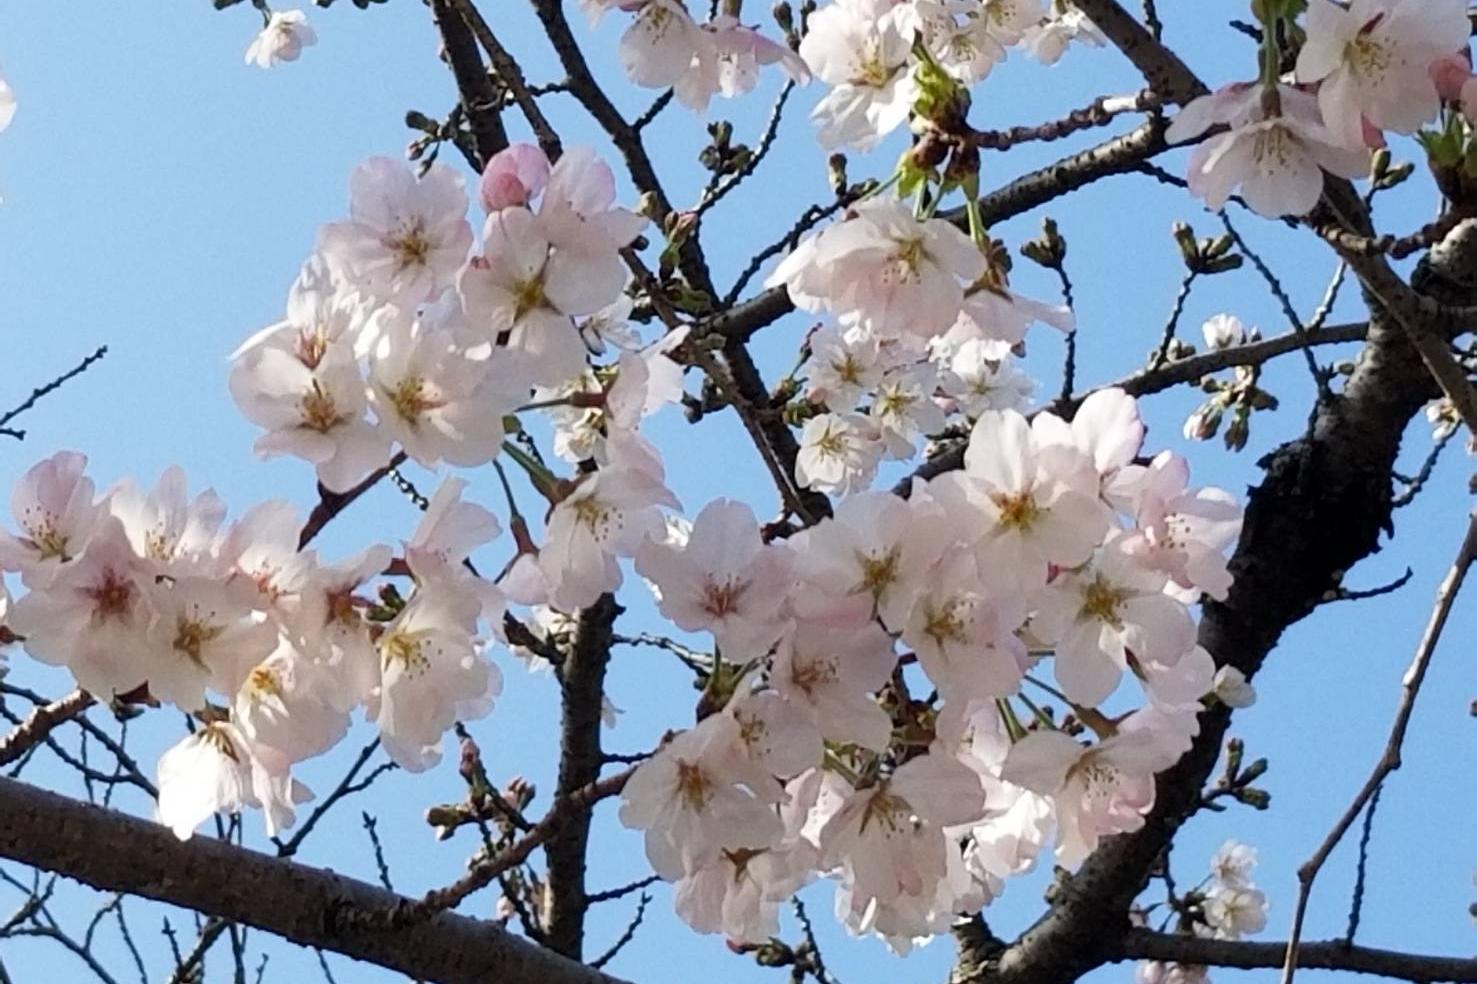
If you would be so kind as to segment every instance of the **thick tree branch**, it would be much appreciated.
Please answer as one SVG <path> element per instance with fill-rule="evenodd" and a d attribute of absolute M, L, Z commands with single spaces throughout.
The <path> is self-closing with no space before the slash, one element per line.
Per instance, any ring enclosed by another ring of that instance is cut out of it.
<path fill-rule="evenodd" d="M 565 798 L 596 782 L 603 762 L 601 735 L 605 675 L 613 642 L 613 626 L 622 609 L 608 593 L 578 614 L 573 641 L 559 675 L 562 693 L 561 754 L 556 796 Z M 582 956 L 585 918 L 588 907 L 585 874 L 592 808 L 576 812 L 551 836 L 546 846 L 548 894 L 544 939 L 545 945 L 576 960 Z"/>
<path fill-rule="evenodd" d="M 1363 973 L 1416 982 L 1477 982 L 1477 959 L 1416 954 L 1352 945 L 1341 939 L 1302 944 L 1299 964 L 1305 968 Z M 1115 960 L 1148 959 L 1194 965 L 1248 969 L 1273 969 L 1280 966 L 1288 944 L 1283 942 L 1226 941 L 1160 933 L 1145 929 L 1133 929 L 1126 934 Z"/>
<path fill-rule="evenodd" d="M 482 170 L 493 155 L 508 146 L 508 137 L 501 118 L 501 98 L 478 53 L 477 42 L 455 4 L 449 0 L 431 0 L 434 21 L 441 36 L 446 57 L 455 77 L 465 116 L 471 128 L 478 171 Z"/>
<path fill-rule="evenodd" d="M 276 859 L 214 839 L 198 838 L 182 843 L 159 824 L 79 802 L 12 780 L 0 779 L 0 857 L 69 877 L 98 889 L 142 896 L 276 934 L 301 945 L 322 948 L 441 984 L 620 984 L 615 979 L 529 943 L 492 923 L 443 912 L 430 919 L 399 925 L 353 919 L 353 915 L 392 911 L 416 904 L 403 897 L 331 872 Z"/>
<path fill-rule="evenodd" d="M 1403 327 L 1371 296 L 1368 341 L 1342 393 L 1320 401 L 1306 435 L 1281 447 L 1263 461 L 1266 479 L 1249 494 L 1242 536 L 1229 565 L 1235 580 L 1225 602 L 1206 602 L 1198 639 L 1221 665 L 1232 665 L 1252 677 L 1286 628 L 1317 608 L 1335 572 L 1344 572 L 1377 549 L 1381 532 L 1390 529 L 1392 471 L 1405 427 L 1437 390 Z M 969 981 L 1050 984 L 1073 980 L 1114 956 L 1113 946 L 1129 931 L 1127 912 L 1160 854 L 1199 802 L 1200 790 L 1214 768 L 1230 718 L 1229 709 L 1219 707 L 1201 713 L 1201 734 L 1180 762 L 1156 778 L 1156 804 L 1137 833 L 1110 838 L 1063 885 L 1050 911 Z M 1463 225 L 1421 265 L 1414 282 L 1425 297 L 1441 303 L 1470 303 L 1477 295 L 1470 251 L 1477 231 Z"/>

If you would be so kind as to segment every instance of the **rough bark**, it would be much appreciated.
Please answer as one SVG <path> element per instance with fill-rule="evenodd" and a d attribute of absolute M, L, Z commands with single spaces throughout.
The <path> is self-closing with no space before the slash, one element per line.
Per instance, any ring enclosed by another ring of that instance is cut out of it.
<path fill-rule="evenodd" d="M 516 984 L 620 984 L 619 980 L 545 950 L 493 924 L 448 912 L 401 926 L 382 919 L 355 919 L 398 910 L 413 904 L 410 900 L 359 881 L 203 837 L 181 842 L 158 823 L 78 802 L 14 780 L 0 779 L 0 857 L 69 877 L 100 890 L 142 896 L 276 934 L 299 944 L 329 950 L 441 984 Z"/>
<path fill-rule="evenodd" d="M 608 593 L 580 612 L 571 648 L 560 668 L 562 703 L 560 764 L 556 797 L 561 799 L 597 781 L 603 760 L 601 736 L 604 683 L 611 647 L 614 621 L 623 610 Z M 548 910 L 543 942 L 552 949 L 576 960 L 582 957 L 585 915 L 588 908 L 585 874 L 592 810 L 572 816 L 547 843 Z"/>

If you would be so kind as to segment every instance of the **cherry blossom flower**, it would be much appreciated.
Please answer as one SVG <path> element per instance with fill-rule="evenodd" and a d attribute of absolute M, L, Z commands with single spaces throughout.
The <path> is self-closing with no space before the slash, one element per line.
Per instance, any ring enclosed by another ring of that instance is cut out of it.
<path fill-rule="evenodd" d="M 902 631 L 902 640 L 913 649 L 925 673 L 946 702 L 967 701 L 976 697 L 1006 697 L 1016 692 L 1026 669 L 1026 648 L 1013 632 L 1024 620 L 1024 605 L 1006 593 L 989 590 L 979 576 L 974 552 L 957 548 L 945 556 L 922 580 L 922 586 Z"/>
<path fill-rule="evenodd" d="M 257 755 L 294 763 L 322 754 L 337 744 L 348 733 L 348 714 L 335 690 L 340 686 L 340 677 L 303 655 L 288 640 L 283 640 L 272 653 L 246 673 L 232 701 L 233 720 Z"/>
<path fill-rule="evenodd" d="M 186 474 L 177 466 L 171 466 L 162 473 L 156 487 L 146 494 L 129 478 L 121 482 L 107 494 L 107 508 L 121 523 L 135 553 L 146 562 L 152 562 L 158 573 L 177 575 L 184 572 L 199 574 L 219 574 L 221 530 L 227 512 L 226 505 L 212 489 L 203 490 L 193 501 L 188 500 Z"/>
<path fill-rule="evenodd" d="M 892 727 L 888 714 L 869 697 L 888 680 L 897 659 L 890 638 L 853 603 L 822 616 L 801 619 L 779 645 L 773 657 L 771 684 L 781 696 L 812 711 L 821 734 L 829 741 L 856 744 L 879 752 L 887 747 Z"/>
<path fill-rule="evenodd" d="M 1011 291 L 1000 275 L 993 273 L 971 287 L 964 300 L 957 319 L 944 339 L 956 345 L 976 338 L 989 342 L 987 351 L 990 358 L 1001 359 L 1022 344 L 1031 325 L 1039 322 L 1049 325 L 1065 333 L 1071 333 L 1075 328 L 1075 317 L 1069 308 L 1061 305 L 1050 305 Z"/>
<path fill-rule="evenodd" d="M 809 384 L 807 395 L 836 413 L 845 413 L 855 409 L 865 394 L 871 391 L 881 382 L 883 371 L 877 338 L 870 331 L 854 326 L 842 330 L 831 326 L 824 326 L 815 331 L 809 338 L 811 357 L 807 367 Z"/>
<path fill-rule="evenodd" d="M 319 250 L 332 271 L 348 285 L 384 300 L 412 306 L 433 299 L 445 288 L 451 286 L 470 249 L 473 237 L 466 216 L 468 203 L 462 176 L 445 166 L 433 165 L 419 180 L 406 163 L 386 157 L 372 157 L 360 165 L 350 178 L 350 219 L 325 225 L 319 235 Z"/>
<path fill-rule="evenodd" d="M 1210 866 L 1211 874 L 1218 884 L 1230 887 L 1251 887 L 1251 873 L 1258 863 L 1258 853 L 1255 848 L 1235 840 L 1226 840 L 1212 858 Z"/>
<path fill-rule="evenodd" d="M 989 30 L 990 22 L 983 5 L 950 0 L 917 0 L 914 4 L 922 41 L 932 56 L 945 71 L 963 83 L 970 84 L 983 80 L 1006 55 L 1004 44 Z"/>
<path fill-rule="evenodd" d="M 0 569 L 19 571 L 27 587 L 44 586 L 62 567 L 82 553 L 104 515 L 104 509 L 95 502 L 95 485 L 84 473 L 87 461 L 84 455 L 74 452 L 60 452 L 28 469 L 12 490 L 12 513 L 20 529 L 20 536 L 0 529 Z"/>
<path fill-rule="evenodd" d="M 712 715 L 692 729 L 677 736 L 638 768 L 624 787 L 619 815 L 624 826 L 644 831 L 647 856 L 655 873 L 671 881 L 716 862 L 723 851 L 760 850 L 776 844 L 785 830 L 778 816 L 766 803 L 735 783 L 722 767 L 732 743 L 738 740 L 738 723 L 728 715 Z"/>
<path fill-rule="evenodd" d="M 1184 605 L 1163 592 L 1165 576 L 1142 566 L 1123 548 L 1121 535 L 1098 552 L 1088 567 L 1058 575 L 1040 597 L 1031 630 L 1044 638 L 1056 639 L 1054 672 L 1066 696 L 1075 703 L 1095 707 L 1108 697 L 1116 687 L 1131 653 L 1136 660 L 1172 665 L 1195 644 L 1195 625 Z"/>
<path fill-rule="evenodd" d="M 573 316 L 591 314 L 609 304 L 619 292 L 625 275 L 617 263 L 601 263 L 592 268 L 581 262 L 579 253 L 552 250 L 536 216 L 525 209 L 510 208 L 491 214 L 484 230 L 484 258 L 465 267 L 457 283 L 471 323 L 491 340 L 506 335 L 509 350 L 520 355 L 519 370 L 532 384 L 556 384 L 579 374 L 585 365 L 586 349 L 573 323 Z"/>
<path fill-rule="evenodd" d="M 496 516 L 482 506 L 460 499 L 468 484 L 465 480 L 453 477 L 443 481 L 433 494 L 411 539 L 405 542 L 405 554 L 408 565 L 418 578 L 441 577 L 457 577 L 464 573 L 470 574 L 462 565 L 475 550 L 497 538 L 502 531 Z"/>
<path fill-rule="evenodd" d="M 470 466 L 487 463 L 499 453 L 503 438 L 502 411 L 509 399 L 487 363 L 471 359 L 458 347 L 451 332 L 422 318 L 411 324 L 398 324 L 378 342 L 369 362 L 369 399 L 381 431 L 401 445 L 409 456 L 429 468 L 444 460 L 455 465 Z"/>
<path fill-rule="evenodd" d="M 791 539 L 797 558 L 797 573 L 807 587 L 835 599 L 861 598 L 870 603 L 883 624 L 893 631 L 900 630 L 931 568 L 954 537 L 954 531 L 943 511 L 931 500 L 905 501 L 885 491 L 861 492 L 838 503 L 833 516 Z"/>
<path fill-rule="evenodd" d="M 281 830 L 291 826 L 295 818 L 294 806 L 311 799 L 311 791 L 283 773 L 275 774 L 256 758 L 241 732 L 230 722 L 212 722 L 183 739 L 163 754 L 158 763 L 158 819 L 172 830 L 180 840 L 188 840 L 196 828 L 214 813 L 238 813 L 249 807 L 264 809 L 268 836 L 275 836 Z"/>
<path fill-rule="evenodd" d="M 720 14 L 698 28 L 702 36 L 693 48 L 692 59 L 687 69 L 672 85 L 677 98 L 683 105 L 698 112 L 705 112 L 713 95 L 732 98 L 751 92 L 757 84 L 761 67 L 777 63 L 794 82 L 809 82 L 810 72 L 804 61 L 787 47 L 768 38 L 753 28 L 743 25 L 732 15 Z"/>
<path fill-rule="evenodd" d="M 795 479 L 801 487 L 814 489 L 821 492 L 845 495 L 869 487 L 875 475 L 883 449 L 877 429 L 868 417 L 854 413 L 828 413 L 814 417 L 807 421 L 802 431 L 796 463 Z"/>
<path fill-rule="evenodd" d="M 1339 145 L 1339 138 L 1324 125 L 1315 96 L 1283 84 L 1270 91 L 1254 85 L 1236 84 L 1191 101 L 1172 122 L 1165 138 L 1173 144 L 1196 137 L 1214 124 L 1228 124 L 1231 131 L 1213 137 L 1196 147 L 1190 158 L 1188 179 L 1191 192 L 1204 199 L 1208 207 L 1219 210 L 1237 186 L 1250 208 L 1269 217 L 1302 216 L 1314 207 L 1322 194 L 1324 169 L 1345 179 L 1363 176 L 1367 170 L 1368 153 Z"/>
<path fill-rule="evenodd" d="M 933 398 L 937 386 L 937 376 L 929 364 L 925 363 L 907 369 L 890 372 L 877 387 L 869 414 L 878 428 L 888 457 L 899 460 L 909 460 L 916 452 L 918 443 L 922 438 L 940 433 L 945 427 L 945 415 Z"/>
<path fill-rule="evenodd" d="M 455 723 L 484 716 L 501 690 L 501 673 L 483 656 L 472 634 L 478 611 L 477 601 L 464 593 L 423 584 L 378 640 L 382 674 L 380 690 L 367 704 L 366 717 L 377 725 L 387 753 L 399 766 L 418 773 L 440 762 L 442 735 Z"/>
<path fill-rule="evenodd" d="M 784 547 L 762 543 L 758 521 L 748 506 L 725 498 L 707 504 L 694 520 L 690 536 L 680 547 L 649 538 L 636 553 L 636 570 L 655 587 L 661 613 L 684 631 L 710 631 L 726 659 L 741 660 L 763 656 L 785 631 L 789 623 L 782 610 L 791 585 L 791 552 Z"/>
<path fill-rule="evenodd" d="M 289 629 L 300 652 L 309 653 L 332 675 L 335 685 L 330 695 L 338 709 L 346 711 L 365 700 L 381 682 L 380 658 L 363 611 L 370 602 L 356 594 L 368 581 L 382 573 L 391 561 L 393 552 L 387 545 L 373 545 L 338 565 L 322 565 L 300 596 Z"/>
<path fill-rule="evenodd" d="M 1328 128 L 1348 147 L 1361 148 L 1366 144 L 1366 123 L 1375 129 L 1411 134 L 1436 116 L 1441 103 L 1429 70 L 1435 59 L 1463 47 L 1469 30 L 1466 0 L 1353 0 L 1347 7 L 1325 0 L 1308 0 L 1307 37 L 1299 52 L 1295 74 L 1299 83 L 1318 83 L 1318 104 Z"/>
<path fill-rule="evenodd" d="M 931 752 L 912 759 L 875 784 L 854 790 L 821 829 L 822 866 L 844 866 L 843 883 L 850 911 L 865 910 L 871 902 L 893 907 L 895 917 L 900 900 L 914 900 L 914 918 L 878 928 L 885 936 L 919 936 L 933 931 L 931 920 L 940 886 L 949 873 L 950 858 L 959 852 L 944 828 L 969 824 L 984 813 L 984 794 L 978 775 L 948 755 Z"/>
<path fill-rule="evenodd" d="M 1122 489 L 1131 494 L 1139 533 L 1123 545 L 1147 567 L 1164 572 L 1172 582 L 1171 590 L 1185 603 L 1194 602 L 1202 592 L 1223 601 L 1232 583 L 1223 550 L 1239 537 L 1243 512 L 1229 493 L 1216 488 L 1188 490 L 1188 462 L 1167 450 L 1155 457 L 1147 467 L 1137 468 L 1123 478 Z"/>
<path fill-rule="evenodd" d="M 1012 746 L 1001 773 L 1005 780 L 1050 798 L 1055 809 L 1058 823 L 1057 858 L 1064 867 L 1074 868 L 1094 850 L 1102 836 L 1138 830 L 1154 801 L 1153 763 L 1158 759 L 1151 734 L 1144 732 L 1120 734 L 1088 748 L 1059 731 L 1034 731 Z"/>
<path fill-rule="evenodd" d="M 317 36 L 301 10 L 272 11 L 265 26 L 245 52 L 245 62 L 264 69 L 271 68 L 282 62 L 296 61 L 301 55 L 303 48 L 316 44 Z"/>
<path fill-rule="evenodd" d="M 1096 487 L 1084 488 L 1084 465 L 1082 453 L 1051 431 L 1067 426 L 1049 414 L 1039 414 L 1031 425 L 1018 412 L 1002 411 L 982 414 L 973 428 L 962 474 L 942 476 L 929 485 L 934 494 L 951 498 L 980 517 L 974 527 L 983 531 L 980 543 L 981 570 L 1029 588 L 1046 582 L 1048 564 L 1073 567 L 1085 562 L 1109 529 L 1109 510 L 1096 498 Z"/>
<path fill-rule="evenodd" d="M 548 521 L 545 542 L 539 553 L 539 566 L 548 584 L 552 604 L 568 612 L 593 603 L 603 593 L 619 586 L 623 580 L 617 557 L 634 555 L 648 535 L 656 535 L 662 527 L 659 506 L 681 507 L 659 478 L 631 467 L 611 467 L 587 477 L 553 508 Z"/>
<path fill-rule="evenodd" d="M 25 638 L 25 648 L 31 656 L 48 665 L 67 667 L 81 689 L 103 698 L 137 689 L 146 681 L 143 659 L 145 637 L 152 615 L 146 585 L 153 579 L 134 553 L 119 521 L 110 517 L 104 520 L 80 557 L 60 568 L 44 586 L 37 586 L 16 601 L 9 619 L 9 629 Z"/>
<path fill-rule="evenodd" d="M 783 787 L 786 781 L 819 764 L 823 753 L 821 736 L 806 709 L 783 698 L 774 689 L 737 694 L 723 711 L 737 723 L 736 739 L 729 747 L 724 771 L 743 784 L 758 797 L 769 802 L 785 802 L 788 797 Z"/>
<path fill-rule="evenodd" d="M 866 151 L 906 120 L 918 90 L 908 64 L 914 28 L 907 5 L 894 5 L 888 0 L 837 0 L 812 14 L 799 53 L 813 74 L 833 88 L 816 106 L 811 117 L 819 126 L 819 140 L 826 149 L 847 146 Z"/>
<path fill-rule="evenodd" d="M 486 211 L 493 213 L 509 207 L 528 206 L 547 186 L 550 173 L 550 164 L 547 157 L 540 148 L 533 144 L 519 143 L 508 147 L 493 156 L 484 169 L 479 182 L 479 197 Z"/>
<path fill-rule="evenodd" d="M 1059 0 L 1053 0 L 1052 14 L 1024 33 L 1022 42 L 1027 51 L 1044 65 L 1055 65 L 1073 42 L 1098 49 L 1107 45 L 1107 39 L 1092 21 L 1082 11 Z"/>
<path fill-rule="evenodd" d="M 939 375 L 941 390 L 954 400 L 958 411 L 968 417 L 974 418 L 989 410 L 1010 410 L 1022 412 L 1027 408 L 1035 388 L 1034 380 L 1016 367 L 1010 354 L 996 355 L 991 341 L 973 337 L 955 346 L 942 348 L 944 365 Z"/>
<path fill-rule="evenodd" d="M 551 245 L 558 249 L 582 254 L 584 263 L 592 268 L 597 260 L 605 265 L 601 282 L 608 283 L 614 278 L 607 270 L 620 262 L 614 257 L 619 249 L 629 244 L 647 225 L 645 218 L 626 209 L 615 206 L 616 188 L 613 171 L 590 146 L 569 147 L 553 167 L 538 208 L 540 226 Z"/>
<path fill-rule="evenodd" d="M 1248 340 L 1247 329 L 1240 320 L 1232 314 L 1217 314 L 1203 323 L 1202 332 L 1209 350 L 1216 351 L 1243 344 Z"/>
<path fill-rule="evenodd" d="M 287 319 L 255 335 L 233 354 L 229 384 L 234 400 L 247 418 L 267 431 L 255 442 L 255 450 L 265 457 L 288 453 L 314 463 L 319 481 L 333 491 L 346 491 L 389 458 L 388 440 L 366 420 L 366 386 L 354 350 L 369 310 L 354 296 L 341 292 L 317 257 L 308 262 L 289 296 Z"/>
<path fill-rule="evenodd" d="M 1216 939 L 1237 940 L 1248 934 L 1256 933 L 1265 929 L 1269 904 L 1264 893 L 1250 886 L 1244 887 L 1222 885 L 1216 887 L 1206 899 L 1203 906 L 1206 922 Z"/>
<path fill-rule="evenodd" d="M 888 336 L 908 331 L 926 337 L 945 331 L 958 316 L 964 299 L 964 284 L 978 280 L 985 272 L 985 258 L 966 234 L 947 221 L 937 218 L 919 221 L 907 205 L 894 199 L 872 198 L 855 207 L 850 217 L 809 238 L 781 262 L 766 281 L 767 286 L 785 285 L 794 304 L 809 311 L 828 311 Z"/>
<path fill-rule="evenodd" d="M 313 585 L 317 564 L 316 555 L 311 551 L 298 551 L 299 523 L 296 507 L 279 499 L 255 505 L 229 528 L 219 550 L 222 563 L 257 588 L 258 596 L 257 606 L 287 620 L 297 608 L 303 593 Z"/>
<path fill-rule="evenodd" d="M 267 657 L 276 646 L 277 630 L 271 623 L 253 618 L 252 604 L 257 594 L 251 586 L 237 581 L 225 582 L 213 577 L 188 576 L 146 586 L 155 613 L 140 660 L 152 696 L 189 712 L 204 708 L 206 688 L 229 697 L 252 667 Z"/>

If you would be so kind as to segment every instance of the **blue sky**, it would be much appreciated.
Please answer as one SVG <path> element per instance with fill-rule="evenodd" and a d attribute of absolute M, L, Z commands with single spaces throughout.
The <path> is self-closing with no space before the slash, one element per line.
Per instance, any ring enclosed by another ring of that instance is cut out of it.
<path fill-rule="evenodd" d="M 403 151 L 406 109 L 441 117 L 456 101 L 426 8 L 412 0 L 310 12 L 321 40 L 300 62 L 266 73 L 241 63 L 260 18 L 246 5 L 217 14 L 207 1 L 0 5 L 0 71 L 15 88 L 21 110 L 0 141 L 0 408 L 105 343 L 109 358 L 26 417 L 27 441 L 0 443 L 0 486 L 57 448 L 85 450 L 100 485 L 130 474 L 150 482 L 170 462 L 185 465 L 195 488 L 214 486 L 238 514 L 265 497 L 313 502 L 311 470 L 296 461 L 258 462 L 249 450 L 254 431 L 236 412 L 225 389 L 226 357 L 247 334 L 281 317 L 286 291 L 320 224 L 344 214 L 348 172 L 365 156 Z M 1267 939 L 1285 935 L 1298 865 L 1311 852 L 1365 776 L 1384 743 L 1403 671 L 1464 525 L 1467 466 L 1452 453 L 1416 505 L 1398 513 L 1396 540 L 1347 579 L 1360 588 L 1415 570 L 1406 588 L 1368 603 L 1331 605 L 1289 632 L 1257 682 L 1262 700 L 1236 720 L 1250 757 L 1271 756 L 1272 810 L 1204 814 L 1189 824 L 1174 854 L 1180 883 L 1197 881 L 1216 845 L 1231 835 L 1261 848 L 1259 882 L 1273 898 Z M 1459 604 L 1415 715 L 1404 764 L 1380 804 L 1361 939 L 1376 945 L 1457 953 L 1471 950 L 1473 826 L 1470 643 L 1477 628 L 1472 606 Z M 1185 194 L 1133 175 L 1113 179 L 994 230 L 1014 247 L 1035 233 L 1042 214 L 1055 216 L 1070 244 L 1068 264 L 1077 288 L 1082 382 L 1096 384 L 1134 370 L 1156 341 L 1182 271 L 1168 229 L 1178 219 L 1212 235 L 1219 223 Z M 422 777 L 396 773 L 333 815 L 307 843 L 305 861 L 371 876 L 359 810 L 377 814 L 398 888 L 413 894 L 456 877 L 473 843 L 433 841 L 419 814 L 427 804 L 460 796 L 453 769 Z M 801 208 L 828 197 L 824 161 L 804 116 L 820 89 L 799 92 L 771 160 L 709 219 L 706 242 L 721 287 L 756 249 L 776 238 Z M 1117 53 L 1077 51 L 1054 70 L 1015 57 L 977 90 L 972 120 L 981 127 L 1036 122 L 1142 83 Z M 1310 390 L 1300 365 L 1289 359 L 1264 377 L 1284 408 L 1257 419 L 1245 452 L 1186 444 L 1178 429 L 1196 394 L 1168 394 L 1146 401 L 1151 446 L 1189 454 L 1197 480 L 1241 493 L 1258 479 L 1257 458 L 1302 428 Z M 744 495 L 766 516 L 775 498 L 742 432 L 727 414 L 691 426 L 670 410 L 651 424 L 689 514 L 717 495 Z M 495 779 L 522 773 L 551 790 L 557 709 L 552 682 L 500 657 L 508 686 L 493 716 L 473 727 Z M 609 969 L 643 984 L 689 981 L 698 970 L 738 984 L 782 979 L 681 926 L 660 889 L 640 933 Z M 679 665 L 658 652 L 620 649 L 611 668 L 610 696 L 628 712 L 605 742 L 614 751 L 644 750 L 668 727 L 684 725 L 693 695 Z M 877 940 L 850 941 L 830 917 L 830 884 L 806 891 L 830 968 L 847 984 L 892 980 L 942 981 L 953 950 L 945 939 L 898 963 Z M 1167 38 L 1213 84 L 1253 74 L 1254 52 L 1224 21 L 1245 15 L 1244 3 L 1166 4 Z M 1238 228 L 1267 255 L 1305 315 L 1317 304 L 1334 259 L 1310 237 L 1241 215 Z M 1249 267 L 1196 287 L 1180 332 L 1197 343 L 1199 322 L 1223 310 L 1278 334 L 1287 324 Z M 693 203 L 701 187 L 702 120 L 674 105 L 647 132 L 650 147 L 675 202 Z M 321 539 L 329 557 L 409 534 L 415 510 L 388 486 L 368 496 Z M 618 827 L 609 805 L 600 809 L 590 863 L 593 889 L 624 883 L 647 873 L 638 838 Z M 536 83 L 563 75 L 525 8 L 498 4 L 495 25 Z M 1354 856 L 1346 844 L 1321 875 L 1307 928 L 1313 939 L 1343 930 Z M 619 15 L 591 34 L 571 11 L 594 67 L 632 116 L 655 94 L 626 88 L 612 59 Z M 1040 913 L 1045 871 L 1012 884 L 987 914 L 1000 935 L 1012 935 Z M 1102 136 L 1094 134 L 985 159 L 987 188 Z M 1381 228 L 1404 233 L 1431 218 L 1434 197 L 1423 183 L 1381 198 Z M 5 943 L 0 955 L 21 981 L 50 968 L 81 974 L 54 946 Z M 755 141 L 777 84 L 772 77 L 750 98 L 709 111 L 736 124 L 736 140 Z M 756 348 L 772 377 L 787 366 L 807 322 L 794 316 L 767 332 Z M 314 979 L 313 955 L 273 941 L 267 980 Z M 1029 364 L 1049 393 L 1058 385 L 1061 341 L 1037 328 Z M 619 935 L 634 905 L 629 898 L 596 911 L 589 932 L 591 954 Z M 567 144 L 601 141 L 565 96 L 545 101 Z M 135 730 L 145 762 L 179 733 L 178 717 L 160 711 Z M 135 907 L 131 925 L 161 972 L 160 909 Z M 348 746 L 303 770 L 308 783 L 326 792 L 354 753 Z M 852 156 L 851 175 L 884 175 L 900 146 L 895 140 L 869 157 Z M 654 624 L 638 584 L 626 591 L 625 632 Z M 1051 299 L 1055 280 L 1019 260 L 1016 287 Z M 15 678 L 60 693 L 66 682 L 20 658 Z M 331 959 L 341 981 L 390 981 L 392 975 Z M 475 497 L 497 509 L 501 500 L 488 476 L 475 476 Z M 1346 290 L 1333 321 L 1358 319 L 1357 292 Z M 1407 457 L 1418 462 L 1430 438 L 1415 426 Z M 1100 969 L 1092 981 L 1127 980 L 1130 967 Z M 484 913 L 493 900 L 482 895 L 467 910 Z M 260 840 L 259 817 L 246 818 L 251 839 Z M 219 956 L 211 979 L 229 979 Z M 515 139 L 529 135 L 510 113 Z"/>

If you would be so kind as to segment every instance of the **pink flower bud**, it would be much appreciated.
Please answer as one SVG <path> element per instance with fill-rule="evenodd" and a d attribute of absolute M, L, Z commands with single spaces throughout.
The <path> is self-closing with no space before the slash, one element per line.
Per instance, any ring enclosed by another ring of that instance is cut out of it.
<path fill-rule="evenodd" d="M 543 151 L 535 145 L 521 143 L 512 145 L 495 155 L 485 168 L 480 184 L 480 199 L 490 214 L 509 207 L 526 205 L 545 188 L 549 177 L 550 165 Z"/>
<path fill-rule="evenodd" d="M 1464 84 L 1473 78 L 1472 68 L 1465 54 L 1455 53 L 1442 56 L 1431 63 L 1429 70 L 1430 77 L 1441 97 L 1449 101 L 1455 101 L 1461 98 Z"/>

